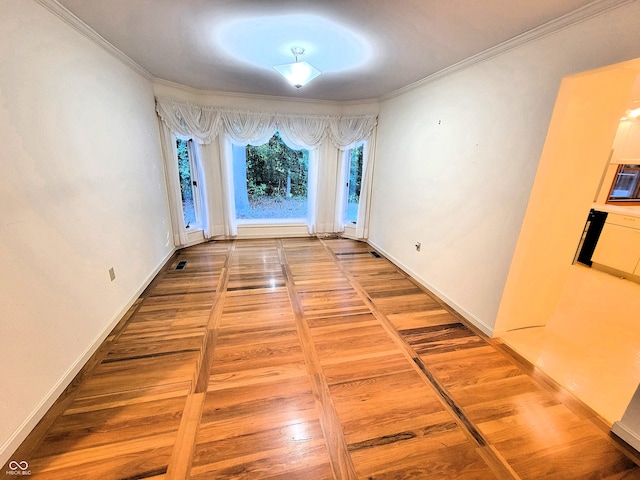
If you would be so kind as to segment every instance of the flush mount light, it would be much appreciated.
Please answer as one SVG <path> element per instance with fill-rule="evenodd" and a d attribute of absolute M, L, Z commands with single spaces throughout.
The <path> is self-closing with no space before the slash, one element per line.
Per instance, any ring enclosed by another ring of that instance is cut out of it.
<path fill-rule="evenodd" d="M 291 50 L 295 58 L 295 62 L 293 63 L 274 66 L 273 68 L 292 85 L 298 89 L 300 88 L 321 74 L 321 72 L 307 62 L 301 62 L 298 60 L 305 52 L 304 48 L 300 47 L 292 47 Z"/>
<path fill-rule="evenodd" d="M 637 108 L 633 109 L 627 110 L 627 117 L 632 119 L 636 119 L 640 117 L 640 108 Z"/>
<path fill-rule="evenodd" d="M 636 120 L 640 117 L 640 100 L 636 100 L 631 103 L 631 104 L 625 113 L 627 119 Z"/>

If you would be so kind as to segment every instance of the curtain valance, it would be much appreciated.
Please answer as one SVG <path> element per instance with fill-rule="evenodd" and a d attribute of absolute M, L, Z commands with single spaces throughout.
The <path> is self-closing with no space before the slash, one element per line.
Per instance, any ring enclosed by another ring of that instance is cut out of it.
<path fill-rule="evenodd" d="M 171 131 L 178 134 L 191 137 L 198 143 L 203 144 L 208 144 L 218 135 L 221 124 L 221 116 L 218 110 L 205 108 L 197 105 L 182 103 L 178 103 L 171 101 L 161 101 L 156 98 L 156 110 L 160 118 Z"/>
<path fill-rule="evenodd" d="M 160 118 L 170 130 L 181 135 L 191 136 L 199 144 L 208 144 L 223 130 L 232 140 L 241 144 L 256 143 L 265 143 L 277 129 L 287 141 L 300 146 L 318 147 L 328 136 L 334 146 L 341 149 L 365 140 L 372 134 L 377 122 L 376 114 L 353 116 L 330 116 L 289 114 L 232 110 L 209 106 L 203 106 L 180 102 L 167 98 L 156 98 L 156 109 Z"/>

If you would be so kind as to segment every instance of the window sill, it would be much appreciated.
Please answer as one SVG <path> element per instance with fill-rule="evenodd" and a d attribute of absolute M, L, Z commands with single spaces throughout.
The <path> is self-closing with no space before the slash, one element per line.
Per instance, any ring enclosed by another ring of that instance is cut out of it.
<path fill-rule="evenodd" d="M 236 220 L 237 226 L 255 226 L 266 225 L 270 226 L 285 225 L 308 225 L 308 219 L 304 218 L 277 218 L 275 219 L 240 219 Z"/>
<path fill-rule="evenodd" d="M 640 206 L 640 200 L 627 200 L 621 201 L 611 200 L 606 202 L 606 204 L 610 205 L 625 206 Z"/>

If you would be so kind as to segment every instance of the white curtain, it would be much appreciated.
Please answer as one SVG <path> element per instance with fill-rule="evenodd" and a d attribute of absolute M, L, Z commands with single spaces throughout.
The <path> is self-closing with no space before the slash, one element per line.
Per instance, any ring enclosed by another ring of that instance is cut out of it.
<path fill-rule="evenodd" d="M 200 144 L 208 144 L 218 135 L 221 124 L 221 110 L 186 103 L 176 102 L 170 99 L 165 98 L 156 102 L 156 110 L 159 116 L 171 132 L 190 138 Z"/>
<path fill-rule="evenodd" d="M 203 192 L 201 204 L 203 208 L 201 213 L 202 217 L 204 234 L 205 238 L 209 239 L 220 236 L 231 235 L 225 217 L 223 187 L 223 175 L 221 161 L 219 136 L 213 139 L 210 144 L 195 144 L 196 154 L 199 160 L 202 186 L 201 191 Z"/>
<path fill-rule="evenodd" d="M 183 246 L 187 244 L 187 236 L 182 207 L 182 203 L 178 167 L 178 162 L 175 136 L 166 124 L 160 122 L 160 136 L 162 149 L 164 160 L 164 165 L 168 203 L 172 227 L 174 245 L 177 247 Z"/>
<path fill-rule="evenodd" d="M 196 150 L 204 188 L 203 205 L 205 237 L 209 238 L 220 235 L 233 236 L 237 233 L 234 203 L 232 143 L 260 145 L 266 143 L 277 129 L 286 144 L 295 149 L 307 148 L 310 152 L 308 199 L 308 224 L 310 233 L 335 233 L 343 230 L 339 199 L 342 175 L 342 151 L 350 145 L 370 139 L 378 121 L 376 115 L 347 116 L 307 115 L 241 111 L 189 104 L 166 98 L 157 98 L 157 112 L 162 122 L 163 130 L 191 138 L 199 144 Z M 175 179 L 167 172 L 168 190 L 175 190 L 169 193 L 172 210 L 172 225 L 182 246 L 186 241 L 186 233 L 180 205 L 177 201 Z M 171 162 L 177 162 L 175 150 L 163 140 L 163 152 L 168 171 Z M 364 236 L 368 229 L 365 220 L 360 230 Z M 368 213 L 368 204 L 363 207 L 361 194 L 361 210 Z M 373 159 L 371 154 L 367 163 L 372 167 Z M 173 222 L 173 216 L 178 214 L 179 218 Z M 365 187 L 364 177 L 361 192 Z"/>
<path fill-rule="evenodd" d="M 235 142 L 239 144 L 257 143 L 262 139 L 267 140 L 277 129 L 294 144 L 317 148 L 327 136 L 337 148 L 343 149 L 347 146 L 364 140 L 370 136 L 377 123 L 377 116 L 373 114 L 356 116 L 305 115 L 232 110 L 209 106 L 201 106 L 177 101 L 164 97 L 158 97 L 156 101 L 158 115 L 171 131 L 192 138 L 200 144 L 209 144 L 223 130 Z"/>
<path fill-rule="evenodd" d="M 361 182 L 361 187 L 356 227 L 356 237 L 359 239 L 367 239 L 369 234 L 370 215 L 371 207 L 371 198 L 373 183 L 373 177 L 375 161 L 376 139 L 377 129 L 375 125 L 368 139 L 364 142 L 363 157 L 363 168 Z"/>
<path fill-rule="evenodd" d="M 260 145 L 266 143 L 277 129 L 274 114 L 255 112 L 225 111 L 222 118 L 225 128 L 226 135 L 235 143 L 239 145 L 248 145 L 246 144 Z"/>
<path fill-rule="evenodd" d="M 370 115 L 365 116 L 343 117 L 332 118 L 329 123 L 329 131 L 330 137 L 335 146 L 343 150 L 350 146 L 361 142 L 370 137 L 377 123 L 377 117 Z"/>
<path fill-rule="evenodd" d="M 360 195 L 357 214 L 355 233 L 357 239 L 368 239 L 370 212 L 370 204 L 372 188 L 375 145 L 375 136 L 376 130 L 374 126 L 373 132 L 366 141 L 347 146 L 339 151 L 339 165 L 337 173 L 336 191 L 335 226 L 335 232 L 341 232 L 345 230 L 345 213 L 348 201 L 348 187 L 350 171 L 350 149 L 356 148 L 362 144 L 363 146 L 363 158 L 362 173 L 360 187 Z"/>
<path fill-rule="evenodd" d="M 230 138 L 225 137 L 220 139 L 219 144 L 219 152 L 222 176 L 221 190 L 223 199 L 221 209 L 223 214 L 225 236 L 237 236 L 237 226 L 235 204 L 235 192 L 233 178 L 233 144 Z"/>
<path fill-rule="evenodd" d="M 308 148 L 314 148 L 318 147 L 328 134 L 327 130 L 329 121 L 327 117 L 308 117 L 279 115 L 277 118 L 277 127 L 282 136 L 291 142 L 298 145 L 304 145 Z"/>
<path fill-rule="evenodd" d="M 309 155 L 307 199 L 307 226 L 309 234 L 313 235 L 317 233 L 317 211 L 319 202 L 318 201 L 318 180 L 320 159 L 319 150 L 317 147 L 309 151 Z"/>
<path fill-rule="evenodd" d="M 313 233 L 318 234 L 336 233 L 342 231 L 340 225 L 336 223 L 336 215 L 339 215 L 337 201 L 337 192 L 340 187 L 338 180 L 342 163 L 341 161 L 341 152 L 331 142 L 327 140 L 320 145 L 318 151 L 316 196 L 315 213 L 316 217 L 315 222 L 315 227 Z"/>

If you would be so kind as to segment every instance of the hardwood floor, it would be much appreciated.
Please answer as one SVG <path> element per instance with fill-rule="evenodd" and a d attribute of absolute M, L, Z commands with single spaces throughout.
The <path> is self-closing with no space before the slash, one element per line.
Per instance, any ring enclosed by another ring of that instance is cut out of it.
<path fill-rule="evenodd" d="M 592 412 L 501 344 L 478 334 L 368 245 L 344 239 L 276 239 L 208 243 L 180 251 L 158 276 L 47 415 L 11 459 L 28 462 L 32 478 L 143 479 L 374 479 L 397 478 L 436 479 L 640 479 L 637 457 L 615 441 Z M 187 260 L 186 269 L 174 270 L 177 262 Z"/>

